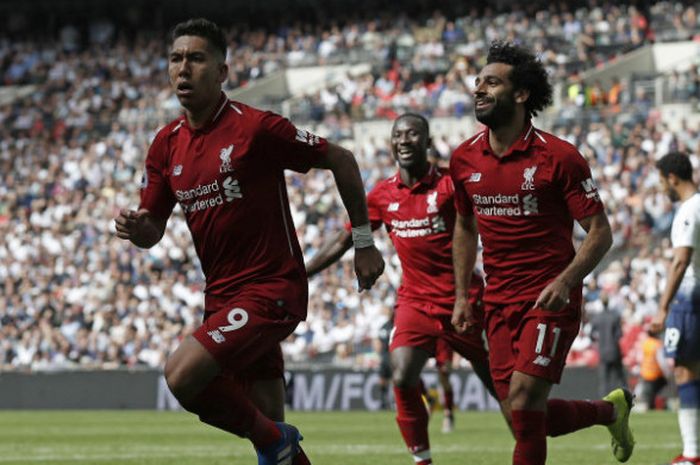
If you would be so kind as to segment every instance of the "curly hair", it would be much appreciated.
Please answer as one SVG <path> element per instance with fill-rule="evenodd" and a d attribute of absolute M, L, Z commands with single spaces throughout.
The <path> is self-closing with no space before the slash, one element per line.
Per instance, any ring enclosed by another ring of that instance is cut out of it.
<path fill-rule="evenodd" d="M 180 23 L 175 26 L 172 32 L 172 39 L 173 41 L 179 37 L 184 36 L 196 36 L 206 39 L 208 43 L 213 49 L 224 57 L 226 56 L 226 40 L 224 34 L 217 24 L 204 18 L 194 18 Z"/>
<path fill-rule="evenodd" d="M 656 162 L 656 168 L 661 172 L 663 176 L 667 178 L 669 174 L 673 174 L 683 181 L 692 181 L 693 169 L 689 158 L 686 154 L 678 152 L 671 152 L 664 156 Z"/>
<path fill-rule="evenodd" d="M 543 64 L 532 52 L 527 49 L 508 42 L 494 41 L 490 46 L 487 58 L 487 64 L 502 63 L 513 66 L 509 78 L 515 89 L 524 89 L 529 91 L 529 97 L 525 103 L 525 107 L 530 116 L 535 116 L 542 110 L 552 103 L 553 88 L 549 81 L 547 72 Z"/>

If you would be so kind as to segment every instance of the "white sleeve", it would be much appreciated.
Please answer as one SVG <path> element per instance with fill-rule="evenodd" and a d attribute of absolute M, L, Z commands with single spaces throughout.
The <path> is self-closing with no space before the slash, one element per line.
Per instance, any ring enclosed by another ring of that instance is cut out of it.
<path fill-rule="evenodd" d="M 682 205 L 677 212 L 676 217 L 673 221 L 671 233 L 672 248 L 685 247 L 689 247 L 694 248 L 698 246 L 698 237 L 700 232 L 700 228 L 698 224 L 697 203 L 691 200 L 692 203 Z"/>

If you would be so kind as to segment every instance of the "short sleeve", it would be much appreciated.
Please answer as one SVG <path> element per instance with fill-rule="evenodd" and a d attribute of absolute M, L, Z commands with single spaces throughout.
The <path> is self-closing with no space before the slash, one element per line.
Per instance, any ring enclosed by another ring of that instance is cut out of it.
<path fill-rule="evenodd" d="M 671 240 L 673 248 L 686 247 L 694 248 L 698 242 L 698 236 L 700 233 L 697 220 L 697 213 L 693 207 L 696 204 L 689 204 L 687 205 L 682 205 L 678 211 L 672 225 Z"/>
<path fill-rule="evenodd" d="M 582 155 L 572 147 L 560 159 L 557 172 L 558 178 L 568 210 L 574 219 L 579 220 L 592 216 L 604 210 L 604 207 L 600 198 L 597 187 L 593 178 L 589 167 L 586 161 Z"/>
<path fill-rule="evenodd" d="M 177 202 L 170 187 L 167 172 L 167 152 L 168 148 L 166 138 L 162 137 L 158 134 L 151 145 L 146 158 L 145 169 L 142 179 L 140 199 L 140 208 L 149 210 L 155 217 L 162 218 L 168 218 Z"/>
<path fill-rule="evenodd" d="M 270 156 L 275 159 L 280 167 L 284 169 L 290 169 L 298 172 L 305 173 L 319 162 L 327 153 L 328 143 L 325 139 L 315 135 L 305 130 L 296 128 L 289 120 L 277 114 L 269 112 L 262 112 L 260 120 L 261 130 L 258 136 L 264 138 L 262 142 Z"/>
<path fill-rule="evenodd" d="M 452 157 L 450 164 L 450 178 L 451 176 L 454 192 L 454 204 L 457 212 L 464 217 L 468 217 L 473 215 L 473 206 L 468 194 L 461 180 L 463 178 L 463 174 L 460 169 L 458 161 L 458 155 L 456 152 Z"/>

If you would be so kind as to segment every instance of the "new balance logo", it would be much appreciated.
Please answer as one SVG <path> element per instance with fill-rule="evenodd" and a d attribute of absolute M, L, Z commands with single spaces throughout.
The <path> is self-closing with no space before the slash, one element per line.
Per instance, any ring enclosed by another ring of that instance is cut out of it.
<path fill-rule="evenodd" d="M 225 342 L 225 338 L 221 333 L 219 330 L 211 330 L 213 331 L 208 331 L 207 334 L 218 344 Z"/>
<path fill-rule="evenodd" d="M 397 202 L 393 202 L 389 204 L 387 210 L 389 212 L 395 212 L 399 210 L 399 203 Z"/>
<path fill-rule="evenodd" d="M 539 354 L 533 362 L 535 364 L 541 366 L 546 367 L 551 363 L 551 359 L 548 357 L 543 356 Z"/>
<path fill-rule="evenodd" d="M 180 164 L 179 164 L 175 166 L 173 170 L 173 176 L 180 176 L 182 172 L 183 168 L 184 167 Z"/>
<path fill-rule="evenodd" d="M 471 183 L 475 183 L 480 181 L 481 177 L 481 173 L 472 173 L 470 177 L 468 178 L 467 182 Z"/>

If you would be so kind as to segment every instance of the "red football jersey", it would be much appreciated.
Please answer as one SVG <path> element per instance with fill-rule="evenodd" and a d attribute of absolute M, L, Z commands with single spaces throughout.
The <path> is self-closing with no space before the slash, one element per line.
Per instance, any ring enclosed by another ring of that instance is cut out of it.
<path fill-rule="evenodd" d="M 327 141 L 297 128 L 284 117 L 228 100 L 222 92 L 219 110 L 202 129 L 192 129 L 183 115 L 159 131 L 149 150 L 141 196 L 141 207 L 150 210 L 156 217 L 167 218 L 177 202 L 183 209 L 206 280 L 206 299 L 236 295 L 251 292 L 295 303 L 287 308 L 301 318 L 305 316 L 308 287 L 302 253 L 299 246 L 290 212 L 283 169 L 305 172 L 327 152 Z"/>
<path fill-rule="evenodd" d="M 543 288 L 566 268 L 575 255 L 572 240 L 573 221 L 585 218 L 600 212 L 603 208 L 587 162 L 572 145 L 550 134 L 540 131 L 528 123 L 517 140 L 500 159 L 490 149 L 488 128 L 460 145 L 452 154 L 450 172 L 455 185 L 455 198 L 457 209 L 464 216 L 475 215 L 483 247 L 486 282 L 484 301 L 492 303 L 510 303 L 536 299 Z"/>
<path fill-rule="evenodd" d="M 374 230 L 384 224 L 395 247 L 402 266 L 402 283 L 397 294 L 401 297 L 434 302 L 451 311 L 455 298 L 454 275 L 451 248 L 456 214 L 454 204 L 454 187 L 446 169 L 440 169 L 432 165 L 427 174 L 413 186 L 406 186 L 398 174 L 377 183 L 367 197 L 370 221 Z M 475 298 L 480 294 L 482 283 L 481 276 L 473 275 L 470 297 Z"/>

